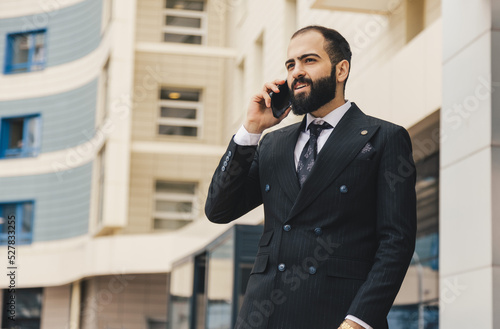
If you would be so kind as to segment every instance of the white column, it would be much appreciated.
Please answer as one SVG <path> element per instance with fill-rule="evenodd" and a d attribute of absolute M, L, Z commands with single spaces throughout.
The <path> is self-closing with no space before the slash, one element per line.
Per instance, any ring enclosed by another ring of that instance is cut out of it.
<path fill-rule="evenodd" d="M 131 127 L 134 85 L 135 26 L 136 22 L 136 0 L 114 0 L 112 11 L 112 46 L 110 55 L 109 78 L 108 117 L 107 124 L 103 129 L 109 135 L 106 143 L 105 162 L 105 179 L 103 221 L 104 226 L 113 227 L 123 227 L 127 224 L 129 184 Z"/>
<path fill-rule="evenodd" d="M 500 328 L 500 142 L 500 31 L 500 0 L 442 0 L 443 29 L 443 102 L 441 112 L 440 205 L 440 328 Z"/>

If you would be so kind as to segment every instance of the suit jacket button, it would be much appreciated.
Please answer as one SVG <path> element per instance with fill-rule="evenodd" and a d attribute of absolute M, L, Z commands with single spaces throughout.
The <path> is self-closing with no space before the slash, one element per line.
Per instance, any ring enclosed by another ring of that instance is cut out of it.
<path fill-rule="evenodd" d="M 282 263 L 278 265 L 278 270 L 281 272 L 285 271 L 286 267 L 284 263 Z"/>
<path fill-rule="evenodd" d="M 230 157 L 228 156 L 226 156 L 225 160 L 228 161 L 230 160 Z"/>
<path fill-rule="evenodd" d="M 314 233 L 318 236 L 320 236 L 322 233 L 322 229 L 319 227 L 318 227 L 314 229 Z"/>
<path fill-rule="evenodd" d="M 265 191 L 268 192 L 270 191 L 270 186 L 271 185 L 267 184 L 265 186 Z"/>
<path fill-rule="evenodd" d="M 291 225 L 287 225 L 289 224 L 285 225 L 284 224 L 283 230 L 287 232 L 291 230 Z"/>
<path fill-rule="evenodd" d="M 340 192 L 343 193 L 347 193 L 348 191 L 348 189 L 346 185 L 342 185 L 340 188 Z"/>
<path fill-rule="evenodd" d="M 221 169 L 222 172 L 223 170 L 223 173 L 226 169 L 226 168 L 224 165 Z"/>
<path fill-rule="evenodd" d="M 228 162 L 226 161 L 224 161 L 223 166 L 227 166 L 228 164 Z"/>
<path fill-rule="evenodd" d="M 232 154 L 232 152 L 230 151 L 228 151 L 228 156 L 231 156 Z"/>
<path fill-rule="evenodd" d="M 317 271 L 315 267 L 311 266 L 310 268 L 309 266 L 309 273 L 312 275 L 314 275 L 316 272 Z"/>

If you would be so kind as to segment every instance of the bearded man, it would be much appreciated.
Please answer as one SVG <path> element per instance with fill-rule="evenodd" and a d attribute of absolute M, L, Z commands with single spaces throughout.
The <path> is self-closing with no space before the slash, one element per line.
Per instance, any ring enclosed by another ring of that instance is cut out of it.
<path fill-rule="evenodd" d="M 278 86 L 285 83 L 283 79 L 266 83 L 262 91 L 252 97 L 244 124 L 232 139 L 215 172 L 209 191 L 205 210 L 210 222 L 229 223 L 261 204 L 265 206 L 264 232 L 260 240 L 258 253 L 249 280 L 243 304 L 236 322 L 236 328 L 302 329 L 351 328 L 388 329 L 386 318 L 407 271 L 415 246 L 416 222 L 415 169 L 410 138 L 406 130 L 399 126 L 364 114 L 355 103 L 344 99 L 344 92 L 350 70 L 351 54 L 348 42 L 337 31 L 319 26 L 308 26 L 297 31 L 291 38 L 285 63 L 292 104 L 291 110 L 298 115 L 305 114 L 302 122 L 262 135 L 265 130 L 279 123 L 289 113 L 290 108 L 278 119 L 272 116 L 270 92 L 280 93 Z"/>

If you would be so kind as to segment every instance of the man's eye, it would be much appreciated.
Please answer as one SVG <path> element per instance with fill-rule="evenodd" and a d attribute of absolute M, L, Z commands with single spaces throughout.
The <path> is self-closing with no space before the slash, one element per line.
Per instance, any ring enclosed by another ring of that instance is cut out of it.
<path fill-rule="evenodd" d="M 289 70 L 293 68 L 295 66 L 293 64 L 289 64 L 288 66 L 287 64 L 287 70 Z"/>
<path fill-rule="evenodd" d="M 312 58 L 306 58 L 305 60 L 306 64 L 308 62 L 312 62 L 316 61 Z"/>

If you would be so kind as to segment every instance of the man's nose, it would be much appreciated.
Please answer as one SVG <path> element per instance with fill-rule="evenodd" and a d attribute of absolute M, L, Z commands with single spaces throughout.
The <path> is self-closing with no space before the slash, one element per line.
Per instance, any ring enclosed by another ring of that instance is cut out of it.
<path fill-rule="evenodd" d="M 293 70 L 292 75 L 292 76 L 294 79 L 298 79 L 304 76 L 305 76 L 305 72 L 302 67 L 301 65 L 296 65 Z"/>

